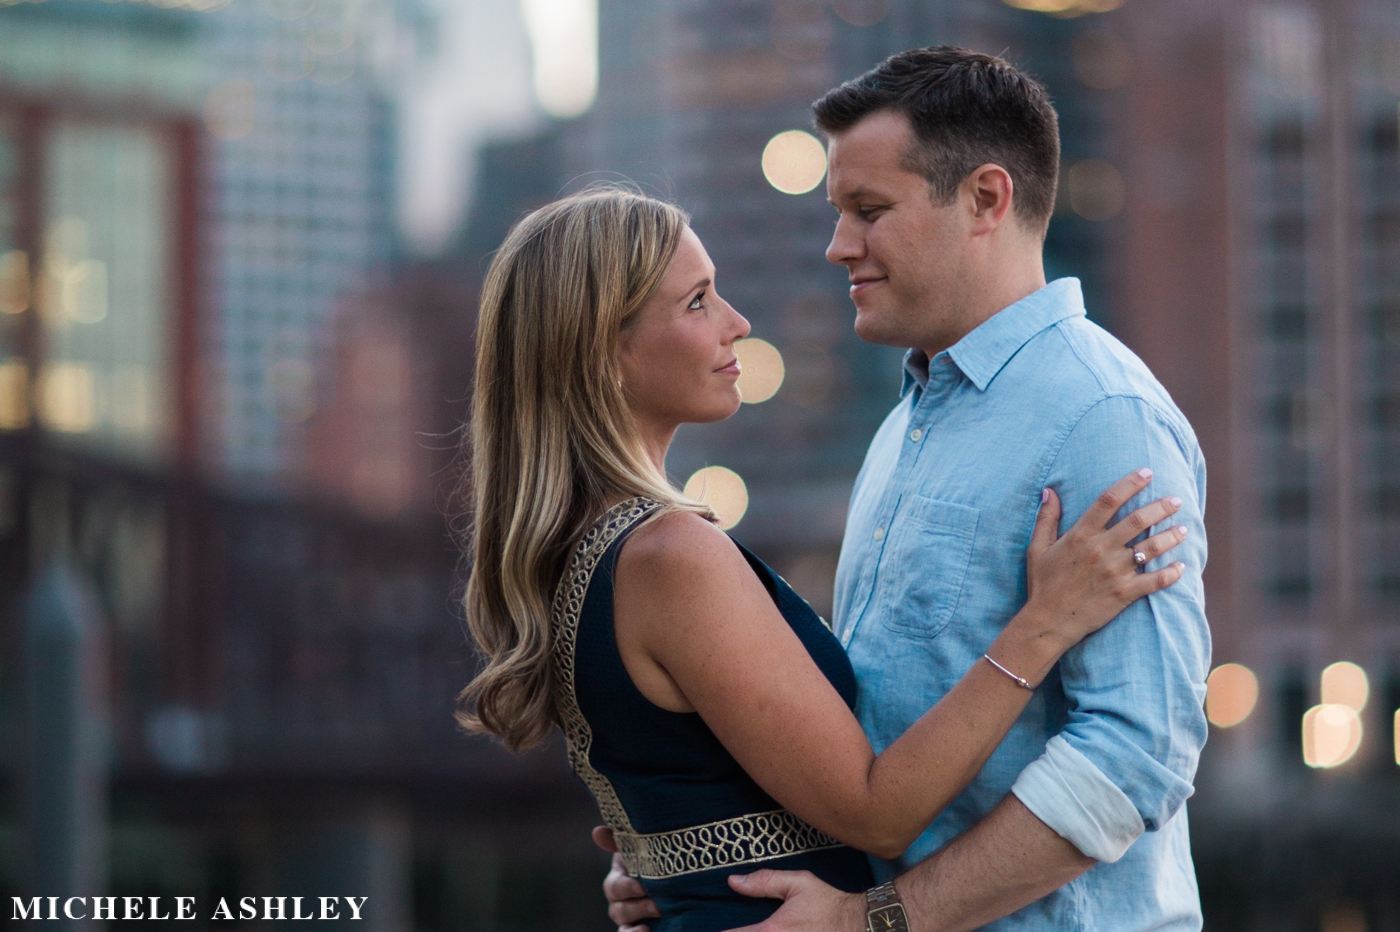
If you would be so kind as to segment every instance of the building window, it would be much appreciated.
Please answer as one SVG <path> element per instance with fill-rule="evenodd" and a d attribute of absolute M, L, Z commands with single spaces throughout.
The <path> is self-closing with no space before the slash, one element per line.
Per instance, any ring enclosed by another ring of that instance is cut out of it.
<path fill-rule="evenodd" d="M 1366 382 L 1362 387 L 1369 403 L 1361 428 L 1367 432 L 1369 508 L 1374 523 L 1368 536 L 1371 565 L 1368 569 L 1374 596 L 1391 605 L 1400 598 L 1400 554 L 1388 552 L 1400 546 L 1400 468 L 1395 461 L 1400 454 L 1400 151 L 1400 132 L 1395 105 L 1383 97 L 1384 104 L 1363 110 L 1360 136 L 1364 143 L 1358 150 L 1362 213 L 1362 298 L 1369 311 L 1371 325 L 1365 331 Z"/>
<path fill-rule="evenodd" d="M 30 306 L 29 257 L 19 243 L 19 182 L 20 158 L 17 134 L 13 121 L 0 112 L 0 431 L 21 429 L 29 424 L 28 388 L 28 367 L 22 353 L 21 329 L 23 316 Z"/>
<path fill-rule="evenodd" d="M 29 108 L 39 118 L 20 120 L 0 110 L 0 432 L 37 427 L 54 441 L 100 455 L 148 465 L 164 464 L 173 453 L 179 404 L 174 353 L 178 308 L 173 255 L 179 211 L 175 201 L 176 146 L 166 125 L 75 119 L 39 106 Z M 20 176 L 24 163 L 39 165 L 38 179 Z"/>
<path fill-rule="evenodd" d="M 162 460 L 170 450 L 175 412 L 171 374 L 172 299 L 170 281 L 171 165 L 164 139 L 151 129 L 60 121 L 53 126 L 45 150 L 46 177 L 44 239 L 38 294 L 46 358 L 35 382 L 35 401 L 41 424 L 48 430 L 143 460 Z"/>
<path fill-rule="evenodd" d="M 1260 182 L 1256 221 L 1259 234 L 1259 313 L 1261 392 L 1260 440 L 1264 475 L 1261 505 L 1269 575 L 1262 581 L 1264 591 L 1280 601 L 1307 601 L 1315 590 L 1308 529 L 1316 517 L 1311 485 L 1313 449 L 1324 426 L 1314 414 L 1309 382 L 1316 352 L 1308 250 L 1313 224 L 1306 166 L 1310 152 L 1311 126 L 1299 116 L 1284 111 L 1264 123 L 1255 149 Z"/>

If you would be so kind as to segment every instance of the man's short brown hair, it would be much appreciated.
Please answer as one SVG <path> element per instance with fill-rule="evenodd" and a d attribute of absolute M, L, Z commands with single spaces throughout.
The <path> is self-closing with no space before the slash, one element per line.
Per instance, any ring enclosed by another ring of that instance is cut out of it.
<path fill-rule="evenodd" d="M 950 203 L 963 180 L 978 166 L 991 162 L 1006 169 L 1013 181 L 1013 210 L 1028 228 L 1045 230 L 1053 210 L 1059 169 L 1059 137 L 1057 116 L 1044 86 L 999 57 L 950 46 L 936 46 L 897 53 L 864 74 L 831 90 L 813 104 L 816 128 L 829 135 L 842 132 L 872 113 L 887 111 L 903 114 L 911 123 L 915 144 L 907 155 L 909 168 L 927 179 L 933 196 L 942 203 Z"/>

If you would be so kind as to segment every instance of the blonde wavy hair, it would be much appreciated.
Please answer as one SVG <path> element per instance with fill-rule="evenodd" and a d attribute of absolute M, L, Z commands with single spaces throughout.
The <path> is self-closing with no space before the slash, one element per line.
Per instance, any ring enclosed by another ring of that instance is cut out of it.
<path fill-rule="evenodd" d="M 647 456 L 620 383 L 618 353 L 619 333 L 658 289 L 689 220 L 677 207 L 624 188 L 607 185 L 564 198 L 528 214 L 510 231 L 488 270 L 480 303 L 471 422 L 463 441 L 468 463 L 465 481 L 471 516 L 464 540 L 470 573 L 464 601 L 467 626 L 484 664 L 459 697 L 456 718 L 467 730 L 497 734 L 512 751 L 539 745 L 557 719 L 553 694 L 551 608 L 570 550 L 613 501 L 643 495 L 665 503 L 659 514 L 680 509 L 713 517 L 707 507 L 683 498 Z"/>

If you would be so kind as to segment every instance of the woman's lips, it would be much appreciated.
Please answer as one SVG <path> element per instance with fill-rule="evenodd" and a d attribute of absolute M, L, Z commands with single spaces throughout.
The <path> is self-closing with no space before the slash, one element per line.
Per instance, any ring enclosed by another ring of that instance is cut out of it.
<path fill-rule="evenodd" d="M 741 366 L 737 358 L 715 371 L 715 373 L 738 376 L 741 372 Z"/>

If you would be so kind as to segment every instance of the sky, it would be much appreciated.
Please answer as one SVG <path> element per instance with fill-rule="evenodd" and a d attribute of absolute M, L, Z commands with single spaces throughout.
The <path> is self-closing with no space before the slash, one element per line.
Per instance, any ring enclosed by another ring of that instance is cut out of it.
<path fill-rule="evenodd" d="M 469 205 L 475 154 L 485 142 L 531 133 L 547 119 L 575 117 L 591 106 L 597 83 L 597 0 L 426 0 L 432 26 L 419 37 L 401 92 L 400 225 L 409 247 L 426 256 L 439 251 L 459 227 Z"/>

